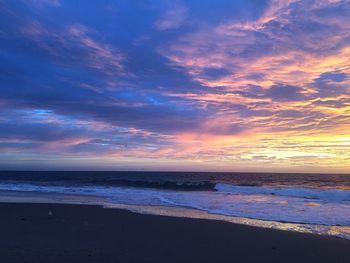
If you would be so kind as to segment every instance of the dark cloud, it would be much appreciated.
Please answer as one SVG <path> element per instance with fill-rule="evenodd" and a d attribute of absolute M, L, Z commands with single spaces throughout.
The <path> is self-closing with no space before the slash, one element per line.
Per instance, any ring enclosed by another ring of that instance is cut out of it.
<path fill-rule="evenodd" d="M 348 88 L 347 84 L 342 83 L 348 79 L 349 79 L 348 75 L 342 72 L 324 72 L 326 73 L 322 73 L 319 77 L 315 79 L 311 85 L 316 89 L 318 93 L 318 97 L 329 97 L 336 96 L 340 94 L 344 94 L 348 93 L 347 88 Z"/>
<path fill-rule="evenodd" d="M 337 82 L 341 82 L 345 81 L 348 77 L 347 74 L 340 72 L 326 72 L 319 75 L 321 76 L 314 81 L 319 82 L 323 82 L 329 80 L 331 80 Z"/>
<path fill-rule="evenodd" d="M 0 142 L 0 152 L 4 152 L 13 150 L 17 150 L 21 152 L 24 151 L 40 151 L 43 145 L 43 143 L 37 142 Z"/>
<path fill-rule="evenodd" d="M 253 85 L 248 86 L 244 91 L 236 92 L 239 94 L 245 97 L 255 99 L 261 99 L 268 98 L 274 101 L 296 101 L 305 100 L 306 96 L 302 94 L 302 88 L 295 86 L 288 85 L 282 84 L 275 84 L 273 85 L 267 89 L 265 89 L 259 86 Z"/>
<path fill-rule="evenodd" d="M 10 123 L 2 122 L 0 125 L 0 140 L 9 139 L 27 140 L 40 141 L 58 141 L 64 139 L 75 138 L 83 135 L 81 129 L 70 129 L 66 127 L 63 127 L 52 124 L 38 123 Z"/>
<path fill-rule="evenodd" d="M 250 109 L 240 110 L 240 115 L 243 117 L 251 117 L 255 116 L 262 117 L 272 116 L 274 113 L 273 111 L 267 110 L 258 110 Z"/>
<path fill-rule="evenodd" d="M 305 112 L 296 110 L 284 110 L 279 112 L 278 111 L 278 116 L 282 118 L 298 118 L 303 117 L 307 115 Z"/>
<path fill-rule="evenodd" d="M 277 84 L 272 86 L 265 92 L 265 96 L 272 99 L 272 100 L 281 101 L 296 101 L 305 99 L 305 96 L 301 93 L 302 89 L 299 87 L 281 84 Z"/>
<path fill-rule="evenodd" d="M 216 79 L 222 77 L 233 74 L 226 69 L 222 68 L 206 68 L 202 73 L 208 78 L 212 79 Z"/>

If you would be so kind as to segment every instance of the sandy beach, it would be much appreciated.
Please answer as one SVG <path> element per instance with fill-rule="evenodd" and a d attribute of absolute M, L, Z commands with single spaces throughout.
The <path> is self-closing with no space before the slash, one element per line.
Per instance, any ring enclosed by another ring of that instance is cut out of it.
<path fill-rule="evenodd" d="M 50 262 L 310 262 L 342 262 L 346 263 L 350 262 L 350 241 L 343 239 L 331 237 L 259 228 L 218 221 L 169 217 L 137 214 L 125 210 L 113 209 L 105 209 L 98 206 L 51 204 L 30 204 L 0 203 L 0 210 L 0 261 L 4 263 L 25 262 L 29 263 Z"/>

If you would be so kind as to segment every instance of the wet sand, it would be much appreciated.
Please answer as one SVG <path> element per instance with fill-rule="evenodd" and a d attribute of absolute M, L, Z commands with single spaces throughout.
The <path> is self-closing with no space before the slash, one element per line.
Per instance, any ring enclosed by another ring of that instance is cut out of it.
<path fill-rule="evenodd" d="M 0 203 L 0 263 L 19 262 L 23 263 L 58 262 L 75 262 L 79 263 L 100 262 L 200 262 L 312 262 L 350 263 L 350 241 L 338 238 L 252 227 L 213 220 L 191 219 L 137 214 L 125 210 L 113 209 L 105 209 L 98 206 L 51 204 L 28 204 Z"/>

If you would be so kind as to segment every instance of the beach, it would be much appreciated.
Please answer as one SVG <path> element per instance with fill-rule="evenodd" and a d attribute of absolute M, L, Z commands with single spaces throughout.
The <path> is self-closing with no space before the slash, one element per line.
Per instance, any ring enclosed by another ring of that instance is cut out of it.
<path fill-rule="evenodd" d="M 126 210 L 114 209 L 106 209 L 100 206 L 83 205 L 13 203 L 0 203 L 0 262 L 6 263 L 23 262 L 33 263 L 48 262 L 319 262 L 342 262 L 346 263 L 350 262 L 350 241 L 339 238 L 271 229 L 260 228 L 220 221 L 137 214 Z"/>

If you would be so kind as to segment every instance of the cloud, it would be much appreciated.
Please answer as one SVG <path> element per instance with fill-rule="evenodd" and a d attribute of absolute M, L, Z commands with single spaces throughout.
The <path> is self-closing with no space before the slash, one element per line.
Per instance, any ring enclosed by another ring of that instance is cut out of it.
<path fill-rule="evenodd" d="M 176 65 L 183 67 L 188 74 L 204 85 L 213 87 L 220 86 L 239 89 L 248 85 L 257 85 L 266 87 L 279 83 L 300 86 L 310 82 L 318 75 L 333 67 L 335 62 L 339 68 L 348 64 L 340 58 L 349 52 L 346 47 L 349 43 L 350 32 L 348 23 L 344 21 L 350 13 L 347 3 L 322 3 L 311 1 L 275 1 L 258 20 L 243 23 L 235 21 L 222 23 L 211 28 L 205 28 L 181 37 L 169 47 L 159 50 L 162 54 L 166 56 Z M 229 74 L 213 79 L 208 77 L 205 69 L 209 67 L 229 72 Z M 321 9 L 334 19 L 330 23 L 326 24 L 317 16 Z M 342 9 L 342 15 L 339 17 L 334 14 Z M 332 10 L 328 10 L 330 4 L 334 6 Z M 257 79 L 252 73 L 256 74 L 261 77 Z"/>
<path fill-rule="evenodd" d="M 93 69 L 105 74 L 123 74 L 123 62 L 126 56 L 117 49 L 110 45 L 97 40 L 92 37 L 93 31 L 85 26 L 78 24 L 69 25 L 68 27 L 55 29 L 54 32 L 37 21 L 32 21 L 20 29 L 20 32 L 33 42 L 32 43 L 42 51 L 45 51 L 52 61 L 70 67 L 78 66 Z"/>
<path fill-rule="evenodd" d="M 302 167 L 305 163 L 294 157 L 296 152 L 309 157 L 323 170 L 327 165 L 345 170 L 344 161 L 350 159 L 345 131 L 349 130 L 350 77 L 350 8 L 349 1 L 312 0 L 302 1 L 284 0 L 262 1 L 188 1 L 185 5 L 180 2 L 144 1 L 123 1 L 114 6 L 100 2 L 84 2 L 83 13 L 68 1 L 47 1 L 5 2 L 0 10 L 2 18 L 0 26 L 0 129 L 0 150 L 9 154 L 9 158 L 39 156 L 76 156 L 87 161 L 97 155 L 113 164 L 117 159 L 141 164 L 145 158 L 150 158 L 155 165 L 162 165 L 167 161 L 180 163 L 217 165 L 228 170 L 250 167 Z M 323 157 L 322 162 L 317 162 L 318 155 Z"/>
<path fill-rule="evenodd" d="M 302 107 L 314 112 L 319 111 L 327 117 L 323 122 L 313 122 L 317 127 L 321 128 L 326 120 L 330 122 L 339 112 L 327 112 L 323 109 L 317 108 L 313 102 L 318 98 L 329 98 L 337 96 L 348 96 L 347 75 L 349 71 L 349 62 L 343 59 L 350 54 L 350 38 L 349 23 L 345 21 L 350 12 L 348 1 L 272 1 L 261 16 L 250 21 L 227 20 L 211 27 L 205 27 L 181 37 L 166 48 L 158 51 L 168 58 L 172 64 L 182 68 L 184 72 L 204 86 L 221 89 L 226 95 L 212 93 L 205 96 L 192 94 L 192 98 L 212 103 L 220 101 L 221 105 L 239 103 L 246 105 L 250 112 L 260 112 L 267 109 L 272 110 L 276 113 L 280 111 L 289 111 L 296 107 Z M 252 125 L 262 125 L 262 118 L 239 121 L 244 123 L 248 122 Z M 276 116 L 264 119 L 264 125 L 268 122 L 275 123 L 280 121 Z M 330 20 L 324 23 L 323 16 L 327 16 Z M 288 127 L 288 122 L 281 122 Z M 302 117 L 299 121 L 306 121 Z M 302 129 L 310 127 L 305 125 Z"/>
<path fill-rule="evenodd" d="M 274 100 L 281 101 L 295 101 L 299 100 L 304 99 L 304 97 L 301 92 L 301 88 L 293 86 L 283 85 L 278 85 L 276 84 L 269 88 L 266 92 L 266 96 Z"/>
<path fill-rule="evenodd" d="M 77 119 L 64 115 L 60 115 L 52 111 L 42 110 L 6 110 L 6 113 L 0 116 L 0 151 L 6 151 L 9 153 L 20 150 L 24 152 L 31 152 L 35 151 L 46 152 L 64 152 L 89 154 L 93 152 L 107 153 L 111 154 L 118 153 L 122 150 L 123 153 L 132 152 L 138 149 L 153 151 L 158 150 L 171 144 L 171 138 L 160 134 L 148 132 L 131 128 L 120 127 L 112 123 L 101 122 Z"/>
<path fill-rule="evenodd" d="M 47 7 L 45 6 L 52 7 L 60 7 L 61 5 L 61 4 L 59 0 L 25 0 L 24 3 L 32 5 L 38 8 Z"/>
<path fill-rule="evenodd" d="M 332 98 L 333 98 L 340 95 L 349 95 L 348 85 L 350 84 L 348 74 L 341 72 L 324 72 L 311 83 L 311 86 L 314 87 L 317 92 L 316 96 L 323 98 L 327 97 Z"/>
<path fill-rule="evenodd" d="M 347 74 L 340 72 L 324 72 L 326 73 L 322 73 L 319 78 L 316 79 L 316 81 L 324 81 L 329 80 L 337 82 L 342 82 L 349 78 L 348 77 Z"/>
<path fill-rule="evenodd" d="M 188 15 L 188 9 L 182 4 L 174 2 L 162 16 L 159 20 L 156 21 L 155 25 L 158 30 L 164 30 L 177 29 L 183 25 Z"/>

